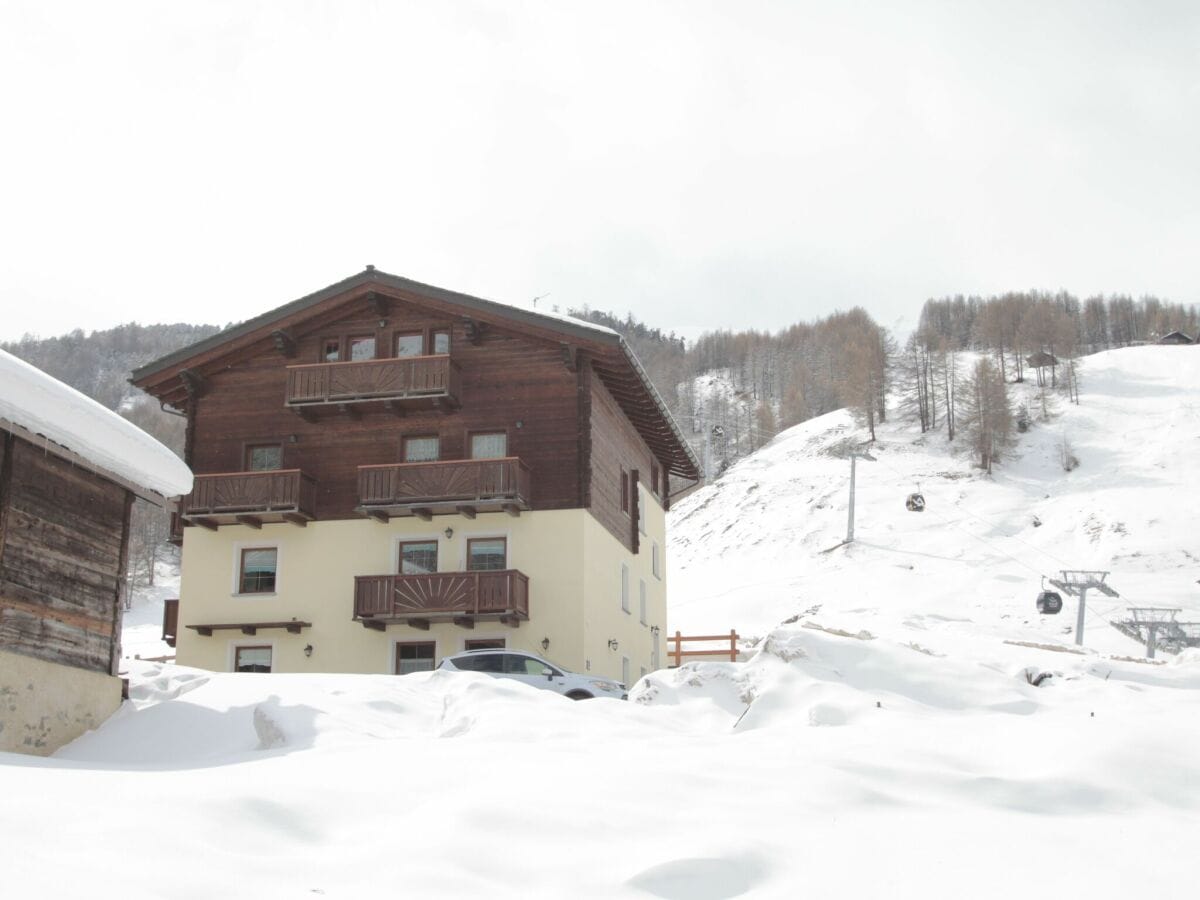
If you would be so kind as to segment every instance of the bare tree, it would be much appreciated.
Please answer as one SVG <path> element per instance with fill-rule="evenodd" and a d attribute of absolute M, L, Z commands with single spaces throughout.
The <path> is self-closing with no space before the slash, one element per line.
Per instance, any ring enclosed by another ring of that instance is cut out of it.
<path fill-rule="evenodd" d="M 963 417 L 970 448 L 979 460 L 979 466 L 991 474 L 993 464 L 1012 440 L 1014 419 L 1008 395 L 1007 386 L 990 358 L 984 357 L 977 361 L 971 374 L 964 384 L 964 402 Z"/>

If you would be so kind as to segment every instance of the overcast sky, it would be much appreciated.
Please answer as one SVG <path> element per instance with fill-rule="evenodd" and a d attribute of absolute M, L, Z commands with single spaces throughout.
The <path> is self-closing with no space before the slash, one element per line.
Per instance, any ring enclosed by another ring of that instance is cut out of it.
<path fill-rule="evenodd" d="M 605 308 L 690 335 L 716 327 L 774 328 L 860 303 L 885 324 L 915 317 L 926 297 L 1030 288 L 1155 294 L 1181 302 L 1200 302 L 1200 2 L 991 3 L 513 2 L 66 3 L 0 2 L 0 339 L 139 321 L 227 322 L 249 317 L 357 272 L 365 265 L 497 300 Z"/>

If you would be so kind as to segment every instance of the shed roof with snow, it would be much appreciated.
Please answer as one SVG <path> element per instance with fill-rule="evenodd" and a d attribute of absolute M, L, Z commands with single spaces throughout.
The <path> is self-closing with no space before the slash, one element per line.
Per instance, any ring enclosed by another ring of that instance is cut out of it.
<path fill-rule="evenodd" d="M 133 424 L 95 401 L 17 357 L 0 350 L 0 426 L 48 452 L 68 460 L 129 489 L 139 497 L 161 504 L 168 498 L 189 493 L 192 485 L 192 472 L 171 450 Z"/>

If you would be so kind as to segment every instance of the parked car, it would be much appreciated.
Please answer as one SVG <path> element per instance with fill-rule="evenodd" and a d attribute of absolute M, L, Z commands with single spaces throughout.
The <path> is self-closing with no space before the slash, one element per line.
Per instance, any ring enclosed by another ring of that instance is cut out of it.
<path fill-rule="evenodd" d="M 551 690 L 576 700 L 604 697 L 627 699 L 626 686 L 610 679 L 569 672 L 533 654 L 511 650 L 487 649 L 469 651 L 445 657 L 438 668 L 450 671 L 472 671 L 503 678 L 511 678 L 541 689 Z"/>

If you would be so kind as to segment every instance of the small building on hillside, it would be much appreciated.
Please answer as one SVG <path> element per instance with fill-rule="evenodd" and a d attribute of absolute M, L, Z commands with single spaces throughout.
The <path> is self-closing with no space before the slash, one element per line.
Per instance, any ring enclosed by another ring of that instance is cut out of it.
<path fill-rule="evenodd" d="M 136 496 L 161 505 L 191 489 L 191 472 L 172 452 L 131 423 L 16 357 L 0 351 L 0 751 L 46 755 L 99 724 L 121 704 L 121 686 L 117 672 L 131 505 Z"/>
<path fill-rule="evenodd" d="M 197 472 L 194 491 L 181 501 L 182 576 L 175 632 L 178 663 L 220 671 L 403 673 L 435 668 L 441 657 L 467 650 L 499 647 L 534 652 L 570 669 L 628 682 L 665 663 L 666 594 L 665 517 L 673 492 L 699 480 L 699 464 L 641 365 L 620 335 L 602 326 L 456 293 L 371 269 L 277 308 L 135 371 L 132 382 L 187 416 L 186 462 Z"/>
<path fill-rule="evenodd" d="M 1157 343 L 1165 345 L 1189 345 L 1196 342 L 1190 336 L 1180 331 L 1173 331 L 1158 339 Z"/>
<path fill-rule="evenodd" d="M 1026 357 L 1026 363 L 1028 367 L 1034 369 L 1036 373 L 1038 385 L 1045 385 L 1045 369 L 1050 368 L 1052 383 L 1055 379 L 1056 371 L 1059 362 L 1053 354 L 1043 351 L 1038 351 Z"/>

